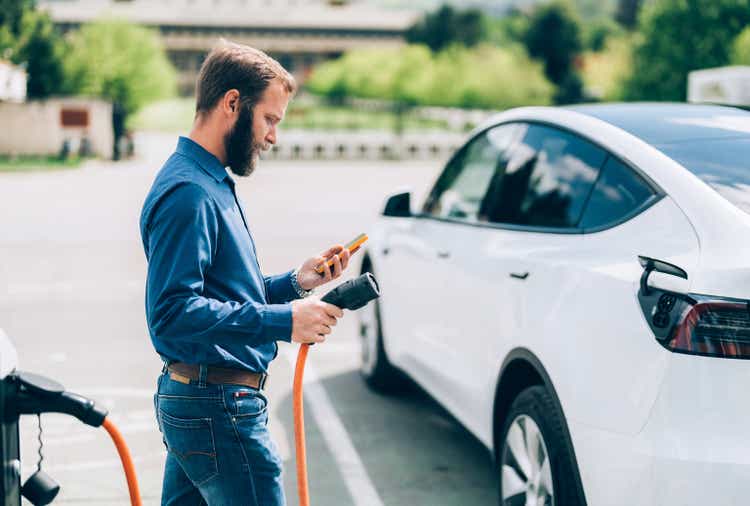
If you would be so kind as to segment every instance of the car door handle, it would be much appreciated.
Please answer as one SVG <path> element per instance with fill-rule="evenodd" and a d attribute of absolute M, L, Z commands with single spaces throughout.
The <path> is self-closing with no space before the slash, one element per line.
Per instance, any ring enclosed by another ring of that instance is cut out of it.
<path fill-rule="evenodd" d="M 438 258 L 442 259 L 446 259 L 450 257 L 450 251 L 446 250 L 438 250 L 437 253 Z"/>
<path fill-rule="evenodd" d="M 527 279 L 529 275 L 529 272 L 520 273 L 516 273 L 512 272 L 511 274 L 510 272 L 510 277 L 515 278 L 513 279 L 523 280 Z"/>

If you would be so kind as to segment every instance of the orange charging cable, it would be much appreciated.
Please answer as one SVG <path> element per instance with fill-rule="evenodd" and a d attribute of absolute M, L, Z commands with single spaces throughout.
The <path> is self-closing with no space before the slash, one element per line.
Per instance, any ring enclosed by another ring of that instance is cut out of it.
<path fill-rule="evenodd" d="M 132 506 L 141 506 L 142 504 L 134 465 L 128 448 L 123 437 L 119 431 L 109 419 L 105 418 L 102 426 L 107 430 L 115 445 L 120 456 L 126 477 L 131 503 Z"/>
<path fill-rule="evenodd" d="M 296 458 L 297 484 L 299 499 L 299 506 L 309 506 L 310 503 L 309 498 L 308 481 L 306 461 L 306 453 L 303 404 L 303 373 L 310 345 L 308 344 L 302 344 L 299 349 L 295 369 L 293 384 L 293 412 Z"/>

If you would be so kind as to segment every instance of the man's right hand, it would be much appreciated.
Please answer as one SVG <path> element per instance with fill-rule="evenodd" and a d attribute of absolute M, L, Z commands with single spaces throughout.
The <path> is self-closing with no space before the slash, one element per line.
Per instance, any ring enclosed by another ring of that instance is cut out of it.
<path fill-rule="evenodd" d="M 343 310 L 331 304 L 323 302 L 315 296 L 303 299 L 297 300 L 291 302 L 292 308 L 292 316 L 293 324 L 291 337 L 293 342 L 302 343 L 320 343 L 325 341 L 325 336 L 331 333 L 331 327 L 335 326 L 338 318 L 343 317 Z"/>

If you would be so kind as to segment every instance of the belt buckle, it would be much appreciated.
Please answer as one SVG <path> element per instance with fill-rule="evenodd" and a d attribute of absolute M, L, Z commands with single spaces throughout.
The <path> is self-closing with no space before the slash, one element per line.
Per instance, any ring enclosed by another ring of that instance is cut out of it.
<path fill-rule="evenodd" d="M 268 376 L 269 375 L 265 373 L 261 373 L 260 379 L 259 382 L 258 390 L 263 390 L 265 386 Z"/>

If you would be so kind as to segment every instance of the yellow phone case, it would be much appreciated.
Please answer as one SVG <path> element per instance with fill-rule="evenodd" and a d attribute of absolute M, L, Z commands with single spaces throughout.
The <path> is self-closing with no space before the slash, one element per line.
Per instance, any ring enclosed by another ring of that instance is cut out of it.
<path fill-rule="evenodd" d="M 357 250 L 358 251 L 363 243 L 368 240 L 368 236 L 364 233 L 360 234 L 351 241 L 345 245 L 345 249 L 349 250 L 350 254 L 354 254 Z M 324 264 L 320 264 L 315 270 L 320 274 L 324 274 Z M 327 261 L 329 268 L 333 265 L 333 259 Z"/>

